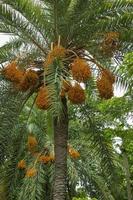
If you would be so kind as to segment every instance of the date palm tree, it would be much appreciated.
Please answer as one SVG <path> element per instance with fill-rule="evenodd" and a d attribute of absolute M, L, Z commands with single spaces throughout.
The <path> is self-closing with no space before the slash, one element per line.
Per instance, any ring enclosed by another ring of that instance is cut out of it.
<path fill-rule="evenodd" d="M 2 64 L 14 61 L 25 72 L 30 69 L 37 70 L 36 74 L 38 75 L 37 83 L 33 87 L 29 87 L 25 92 L 21 92 L 14 88 L 14 83 L 12 87 L 10 82 L 5 81 L 3 74 L 4 68 L 1 74 L 1 100 L 2 108 L 1 115 L 3 120 L 1 127 L 1 136 L 9 145 L 11 138 L 6 136 L 5 131 L 10 126 L 9 134 L 16 122 L 15 121 L 22 110 L 25 103 L 32 95 L 38 91 L 40 87 L 47 87 L 48 97 L 50 101 L 47 112 L 49 113 L 54 133 L 55 155 L 55 171 L 53 193 L 53 200 L 66 200 L 66 194 L 67 160 L 67 146 L 69 122 L 68 109 L 68 99 L 75 104 L 76 100 L 72 101 L 72 96 L 78 99 L 78 95 L 68 95 L 61 95 L 61 91 L 63 82 L 67 83 L 67 81 L 72 82 L 76 79 L 76 85 L 80 86 L 78 82 L 83 82 L 83 76 L 76 75 L 72 68 L 77 60 L 86 65 L 89 63 L 87 70 L 87 74 L 89 74 L 88 69 L 94 72 L 94 79 L 90 78 L 86 85 L 86 92 L 88 96 L 90 88 L 94 97 L 96 96 L 95 89 L 95 79 L 98 73 L 101 73 L 111 65 L 111 59 L 114 55 L 114 60 L 119 61 L 119 57 L 125 52 L 131 50 L 131 34 L 130 25 L 132 21 L 131 8 L 132 10 L 132 2 L 127 0 L 113 1 L 95 1 L 85 0 L 84 2 L 80 0 L 73 1 L 73 0 L 60 1 L 54 0 L 28 0 L 0 0 L 0 32 L 11 35 L 11 40 L 7 44 L 0 48 L 0 63 Z M 7 116 L 14 104 L 13 114 L 8 120 Z M 1 155 L 5 150 L 5 146 L 1 142 Z M 11 95 L 13 99 L 9 99 Z M 83 98 L 84 95 L 82 90 Z"/>

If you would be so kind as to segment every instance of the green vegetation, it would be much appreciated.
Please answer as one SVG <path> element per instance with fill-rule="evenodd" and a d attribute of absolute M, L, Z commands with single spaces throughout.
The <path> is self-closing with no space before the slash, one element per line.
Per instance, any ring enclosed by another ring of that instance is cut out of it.
<path fill-rule="evenodd" d="M 12 39 L 0 48 L 0 64 L 1 68 L 0 75 L 0 200 L 103 200 L 132 200 L 133 186 L 133 124 L 132 119 L 133 105 L 132 100 L 133 96 L 132 89 L 133 69 L 132 54 L 132 32 L 131 25 L 133 17 L 131 12 L 133 4 L 131 0 L 104 1 L 106 0 L 68 0 L 62 1 L 40 0 L 36 1 L 32 0 L 2 0 L 0 3 L 0 33 L 12 35 Z M 114 84 L 120 91 L 124 89 L 124 94 L 119 97 L 113 96 L 113 88 Z M 83 88 L 80 83 L 84 81 Z"/>

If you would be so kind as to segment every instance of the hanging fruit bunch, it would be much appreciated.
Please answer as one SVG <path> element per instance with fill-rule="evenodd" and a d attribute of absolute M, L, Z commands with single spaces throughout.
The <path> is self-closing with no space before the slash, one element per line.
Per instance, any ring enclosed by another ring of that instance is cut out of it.
<path fill-rule="evenodd" d="M 74 59 L 73 63 L 71 64 L 71 68 L 73 79 L 79 82 L 79 83 L 82 82 L 86 82 L 90 77 L 91 79 L 91 70 L 89 64 L 84 60 L 86 59 L 82 59 L 78 57 L 79 58 Z"/>
<path fill-rule="evenodd" d="M 75 58 L 71 64 L 71 73 L 74 80 L 76 80 L 76 82 L 73 86 L 70 82 L 71 81 L 63 80 L 63 85 L 61 91 L 61 97 L 65 97 L 66 93 L 68 96 L 68 98 L 72 104 L 81 104 L 85 102 L 85 92 L 81 86 L 80 84 L 81 82 L 85 82 L 91 78 L 91 70 L 89 64 L 83 59 L 78 57 L 76 58 Z"/>
<path fill-rule="evenodd" d="M 54 161 L 54 154 L 49 152 L 49 149 L 45 147 L 41 152 L 38 152 L 38 142 L 35 136 L 31 135 L 29 135 L 28 138 L 27 147 L 28 145 L 28 150 L 31 154 L 32 156 L 36 158 L 36 160 L 46 164 L 50 161 Z"/>
<path fill-rule="evenodd" d="M 22 161 L 21 159 L 18 163 L 18 167 L 17 165 L 18 169 L 25 169 L 26 167 L 26 163 L 24 159 Z"/>
<path fill-rule="evenodd" d="M 36 106 L 40 109 L 47 110 L 49 108 L 50 104 L 49 92 L 48 91 L 47 86 L 43 86 L 41 87 L 40 87 L 36 100 Z"/>
<path fill-rule="evenodd" d="M 50 108 L 51 104 L 51 98 L 52 94 L 50 94 L 50 90 L 49 92 L 47 85 L 49 85 L 48 81 L 47 80 L 47 76 L 50 76 L 51 74 L 51 66 L 54 62 L 56 60 L 60 60 L 64 58 L 66 53 L 66 49 L 60 45 L 59 41 L 58 44 L 58 45 L 53 46 L 53 42 L 51 45 L 51 50 L 48 54 L 45 61 L 44 66 L 44 77 L 46 78 L 44 83 L 43 84 L 38 90 L 38 94 L 36 100 L 36 105 L 39 109 L 46 110 Z M 55 88 L 53 86 L 51 87 Z M 54 86 L 54 83 L 52 83 L 53 84 Z"/>
<path fill-rule="evenodd" d="M 23 159 L 18 162 L 17 167 L 19 170 L 23 170 L 25 173 L 25 177 L 30 178 L 36 176 L 37 174 L 36 164 L 38 163 L 45 164 L 45 165 L 48 164 L 52 164 L 54 162 L 55 158 L 54 153 L 50 151 L 47 147 L 45 147 L 40 151 L 38 151 L 39 147 L 39 144 L 36 138 L 33 134 L 30 134 L 28 137 L 27 145 L 27 149 L 30 154 L 28 154 L 33 160 L 34 161 L 32 167 L 30 162 L 30 166 L 27 165 L 25 160 Z"/>
<path fill-rule="evenodd" d="M 50 162 L 53 162 L 54 160 L 55 159 L 53 154 L 49 154 L 51 155 L 40 155 L 38 159 L 39 162 L 46 164 Z"/>
<path fill-rule="evenodd" d="M 66 57 L 72 56 L 73 55 L 69 55 L 69 53 L 74 54 L 74 55 L 69 64 L 70 68 L 70 71 L 68 66 L 66 66 L 68 69 L 68 73 L 66 77 L 64 78 L 63 76 L 63 82 L 61 79 L 61 86 L 60 93 L 59 94 L 61 98 L 63 98 L 67 96 L 71 103 L 76 104 L 81 104 L 85 102 L 85 93 L 81 86 L 80 85 L 81 82 L 85 82 L 89 79 L 91 78 L 91 70 L 89 65 L 86 61 L 85 59 L 81 58 L 74 52 L 72 50 L 66 49 L 60 45 L 60 37 L 58 43 L 58 44 L 54 46 L 52 42 L 51 46 L 51 50 L 47 56 L 46 60 L 44 65 L 45 67 L 44 71 L 46 76 L 51 73 L 51 65 L 53 64 L 54 60 L 60 60 L 63 62 L 65 58 L 67 59 L 65 60 L 70 60 Z M 72 85 L 70 80 L 70 76 L 72 76 L 75 81 L 77 82 L 79 82 L 74 85 Z"/>
<path fill-rule="evenodd" d="M 44 147 L 41 151 L 38 151 L 39 147 L 39 144 L 36 138 L 33 134 L 30 134 L 28 137 L 27 145 L 27 149 L 30 154 L 28 154 L 33 160 L 34 161 L 32 165 L 28 166 L 28 164 L 26 164 L 26 161 L 27 160 L 23 159 L 18 162 L 17 167 L 18 169 L 24 171 L 25 175 L 25 177 L 29 178 L 34 177 L 38 174 L 37 173 L 36 164 L 45 164 L 43 165 L 51 164 L 55 161 L 55 157 L 54 152 L 50 151 L 48 147 Z M 68 146 L 68 152 L 69 156 L 73 159 L 78 159 L 80 157 L 80 153 L 75 149 L 69 145 Z"/>
<path fill-rule="evenodd" d="M 39 78 L 35 71 L 31 70 L 29 70 L 25 72 L 23 77 L 22 77 L 21 81 L 19 85 L 20 90 L 25 91 L 27 91 L 30 87 L 34 87 L 38 81 L 39 79 Z"/>
<path fill-rule="evenodd" d="M 103 69 L 102 69 L 100 73 L 100 75 L 97 80 L 97 86 L 99 93 L 100 97 L 104 99 L 111 99 L 109 98 L 113 97 L 114 93 L 113 95 L 113 85 L 115 81 L 115 77 L 109 70 Z"/>
<path fill-rule="evenodd" d="M 76 159 L 80 157 L 80 153 L 76 150 L 70 146 L 68 144 L 68 152 L 71 158 Z"/>
<path fill-rule="evenodd" d="M 33 152 L 31 153 L 35 152 L 36 148 L 38 144 L 37 139 L 36 141 L 36 137 L 31 134 L 28 136 L 27 148 L 28 146 L 28 151 Z"/>
<path fill-rule="evenodd" d="M 2 73 L 5 77 L 6 79 L 14 83 L 14 85 L 18 85 L 21 81 L 23 77 L 24 73 L 25 72 L 19 69 L 18 68 L 16 61 L 13 61 L 7 65 L 3 70 Z"/>
<path fill-rule="evenodd" d="M 32 66 L 25 70 L 20 69 L 19 64 L 17 60 L 11 62 L 4 68 L 2 72 L 6 79 L 12 82 L 16 89 L 20 91 L 25 92 L 28 90 L 32 89 L 33 93 L 37 91 L 37 95 L 35 103 L 38 109 L 46 110 L 52 108 L 53 98 L 56 102 L 62 101 L 65 97 L 73 104 L 79 105 L 84 103 L 86 98 L 85 93 L 85 89 L 81 88 L 81 83 L 87 84 L 85 83 L 90 80 L 92 76 L 92 68 L 89 62 L 95 63 L 94 60 L 96 59 L 90 59 L 90 62 L 87 61 L 86 56 L 83 49 L 77 48 L 67 49 L 60 45 L 60 36 L 58 43 L 51 43 L 51 49 L 46 57 L 45 62 L 43 60 L 39 61 L 32 62 L 33 64 Z M 113 96 L 113 88 L 114 78 L 111 72 L 107 69 L 101 68 L 96 64 L 97 67 L 99 68 L 100 74 L 97 80 L 97 87 L 101 98 L 108 99 Z M 118 48 L 119 33 L 115 32 L 110 32 L 105 34 L 104 39 L 102 43 L 102 50 L 108 52 L 112 52 Z M 39 73 L 34 70 L 36 64 L 40 64 Z M 57 95 L 56 100 L 52 97 L 54 90 Z M 48 88 L 52 88 L 51 90 Z"/>
<path fill-rule="evenodd" d="M 68 99 L 69 99 L 71 103 L 76 104 L 81 104 L 85 102 L 85 89 L 84 91 L 80 84 L 81 82 L 85 82 L 90 79 L 92 75 L 90 66 L 89 65 L 86 60 L 78 57 L 74 59 L 71 65 L 71 70 L 73 79 L 77 81 L 78 82 L 74 84 L 76 85 L 71 86 L 68 91 Z"/>
<path fill-rule="evenodd" d="M 36 176 L 37 175 L 37 171 L 33 166 L 32 168 L 28 168 L 26 171 L 26 175 L 25 176 L 29 178 L 32 177 Z"/>
<path fill-rule="evenodd" d="M 2 73 L 6 79 L 12 82 L 16 89 L 18 89 L 20 91 L 26 91 L 30 88 L 33 88 L 36 84 L 39 79 L 39 78 L 35 71 L 34 71 L 30 69 L 25 71 L 20 69 L 19 68 L 17 62 L 18 61 L 13 61 L 7 65 L 2 71 Z"/>
<path fill-rule="evenodd" d="M 69 101 L 73 104 L 81 104 L 85 102 L 85 92 L 79 83 L 77 83 L 77 82 L 72 85 L 69 81 L 64 80 L 63 83 L 63 84 L 60 95 L 62 98 L 66 97 L 67 94 L 67 96 Z"/>
<path fill-rule="evenodd" d="M 73 86 L 71 86 L 67 94 L 68 94 L 68 99 L 69 99 L 71 103 L 76 104 L 81 104 L 85 102 L 85 91 L 84 91 L 79 83 L 77 83 Z"/>
<path fill-rule="evenodd" d="M 54 46 L 54 48 L 52 43 L 51 50 L 47 56 L 45 63 L 45 67 L 47 67 L 53 63 L 55 59 L 56 58 L 61 59 L 65 57 L 66 53 L 66 49 L 64 47 L 60 46 L 60 44 Z"/>
<path fill-rule="evenodd" d="M 101 45 L 101 50 L 102 50 L 104 54 L 111 56 L 112 56 L 115 51 L 119 49 L 119 40 L 120 34 L 117 32 L 109 32 L 105 34 L 104 37 L 104 38 Z"/>

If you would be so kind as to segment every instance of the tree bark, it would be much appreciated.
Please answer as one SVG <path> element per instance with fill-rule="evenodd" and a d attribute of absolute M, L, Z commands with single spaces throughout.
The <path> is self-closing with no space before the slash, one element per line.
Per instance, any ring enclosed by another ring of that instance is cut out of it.
<path fill-rule="evenodd" d="M 67 149 L 68 131 L 68 119 L 67 102 L 65 98 L 62 101 L 62 111 L 60 114 L 59 118 L 56 118 L 54 121 L 54 131 L 55 155 L 55 172 L 54 183 L 53 200 L 66 200 L 66 196 L 67 180 L 66 181 L 67 175 Z"/>

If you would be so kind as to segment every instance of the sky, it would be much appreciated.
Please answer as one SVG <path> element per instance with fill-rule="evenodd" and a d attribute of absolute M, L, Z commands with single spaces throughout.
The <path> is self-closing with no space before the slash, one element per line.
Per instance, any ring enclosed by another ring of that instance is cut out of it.
<path fill-rule="evenodd" d="M 0 46 L 2 46 L 7 42 L 8 42 L 10 38 L 9 35 L 5 34 L 1 34 L 0 32 Z"/>

